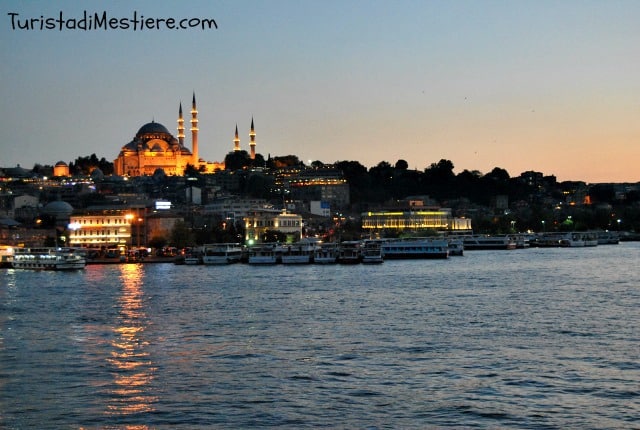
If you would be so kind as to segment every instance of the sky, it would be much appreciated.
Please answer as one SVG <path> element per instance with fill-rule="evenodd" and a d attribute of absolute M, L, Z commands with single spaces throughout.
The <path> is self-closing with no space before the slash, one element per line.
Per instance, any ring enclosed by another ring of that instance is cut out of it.
<path fill-rule="evenodd" d="M 3 2 L 0 29 L 0 126 L 5 135 L 0 143 L 0 167 L 49 165 L 91 155 L 113 161 L 142 125 L 153 120 L 166 126 L 176 136 L 178 105 L 182 101 L 187 127 L 192 94 L 196 94 L 199 124 L 199 156 L 208 161 L 221 161 L 232 148 L 237 123 L 242 149 L 248 150 L 250 122 L 254 118 L 258 153 L 267 156 L 295 155 L 305 162 L 358 161 L 368 168 L 383 162 L 408 161 L 409 168 L 422 170 L 444 158 L 453 162 L 455 174 L 467 170 L 487 173 L 499 166 L 513 177 L 530 170 L 556 176 L 559 181 L 640 182 L 640 0 L 603 0 L 449 0 L 236 0 L 204 1 L 57 1 Z M 82 19 L 84 11 L 122 20 L 139 16 L 178 20 L 198 18 L 214 19 L 218 28 L 161 29 L 67 29 L 40 30 L 40 19 Z M 32 18 L 34 30 L 18 28 Z M 184 144 L 191 149 L 189 132 Z"/>

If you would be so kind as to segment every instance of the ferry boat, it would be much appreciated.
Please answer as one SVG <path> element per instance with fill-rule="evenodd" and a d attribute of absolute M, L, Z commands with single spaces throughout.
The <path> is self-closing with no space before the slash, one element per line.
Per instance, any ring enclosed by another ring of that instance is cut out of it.
<path fill-rule="evenodd" d="M 14 257 L 12 263 L 12 267 L 18 269 L 41 270 L 71 270 L 84 269 L 86 265 L 86 259 L 84 256 L 72 249 L 50 248 L 16 248 L 14 251 Z"/>
<path fill-rule="evenodd" d="M 448 246 L 449 256 L 463 256 L 464 254 L 464 248 L 463 241 L 459 239 L 455 239 L 452 238 L 448 239 Z"/>
<path fill-rule="evenodd" d="M 247 263 L 253 265 L 271 265 L 277 263 L 277 259 L 276 248 L 274 244 L 264 244 L 262 245 L 254 246 L 249 249 Z"/>
<path fill-rule="evenodd" d="M 340 243 L 338 251 L 338 263 L 343 264 L 359 264 L 361 261 L 361 251 L 360 253 L 361 241 L 344 241 Z"/>
<path fill-rule="evenodd" d="M 597 246 L 598 244 L 597 236 L 593 233 L 585 232 L 570 232 L 565 234 L 563 238 L 560 239 L 560 246 L 565 247 L 582 247 Z"/>
<path fill-rule="evenodd" d="M 206 265 L 212 265 L 231 264 L 240 262 L 242 254 L 242 246 L 238 243 L 218 243 L 216 244 L 207 244 L 202 246 L 202 263 Z"/>
<path fill-rule="evenodd" d="M 316 264 L 334 264 L 338 262 L 339 251 L 338 244 L 334 242 L 330 242 L 328 243 L 320 243 L 315 247 L 314 251 L 313 262 Z"/>
<path fill-rule="evenodd" d="M 361 260 L 363 264 L 381 264 L 384 260 L 382 254 L 381 241 L 377 240 L 365 240 L 361 248 Z"/>
<path fill-rule="evenodd" d="M 283 245 L 277 248 L 276 252 L 282 264 L 309 264 L 312 262 L 314 254 L 314 246 L 309 243 L 304 243 L 298 242 L 298 243 Z"/>
<path fill-rule="evenodd" d="M 472 235 L 463 237 L 463 245 L 465 250 L 509 250 L 516 249 L 517 243 L 512 237 L 508 236 L 477 235 Z"/>
<path fill-rule="evenodd" d="M 396 240 L 384 243 L 382 246 L 382 255 L 385 260 L 390 259 L 446 259 L 449 255 L 449 241 L 445 239 L 408 239 L 406 240 Z"/>
<path fill-rule="evenodd" d="M 613 244 L 619 244 L 619 233 L 614 231 L 598 231 L 597 233 L 597 237 L 598 245 Z"/>

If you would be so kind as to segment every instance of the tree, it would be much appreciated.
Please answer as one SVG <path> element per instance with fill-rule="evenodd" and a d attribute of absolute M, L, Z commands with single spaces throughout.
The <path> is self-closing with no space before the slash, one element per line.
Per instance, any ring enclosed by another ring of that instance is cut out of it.
<path fill-rule="evenodd" d="M 396 163 L 395 165 L 395 169 L 402 170 L 407 170 L 409 166 L 407 161 L 403 159 L 399 159 Z"/>
<path fill-rule="evenodd" d="M 177 248 L 183 248 L 191 246 L 195 243 L 195 239 L 193 234 L 191 230 L 184 221 L 178 221 L 175 222 L 174 226 L 171 231 L 171 238 L 170 240 L 171 244 Z"/>

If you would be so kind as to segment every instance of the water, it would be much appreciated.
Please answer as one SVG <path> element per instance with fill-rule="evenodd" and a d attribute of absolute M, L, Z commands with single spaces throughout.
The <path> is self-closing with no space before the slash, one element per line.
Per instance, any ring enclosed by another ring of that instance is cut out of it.
<path fill-rule="evenodd" d="M 640 244 L 624 244 L 583 249 L 534 249 L 510 251 L 478 251 L 444 261 L 389 261 L 377 266 L 177 266 L 168 264 L 88 266 L 84 271 L 65 273 L 0 270 L 0 427 L 11 429 L 36 428 L 312 428 L 518 428 L 565 429 L 640 428 Z"/>

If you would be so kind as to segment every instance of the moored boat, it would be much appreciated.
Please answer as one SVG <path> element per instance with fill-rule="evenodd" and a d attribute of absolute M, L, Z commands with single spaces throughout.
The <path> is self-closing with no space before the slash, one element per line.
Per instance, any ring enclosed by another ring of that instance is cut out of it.
<path fill-rule="evenodd" d="M 312 244 L 299 242 L 293 244 L 283 245 L 277 248 L 276 252 L 278 255 L 282 264 L 309 264 L 312 262 L 314 254 L 314 247 Z"/>
<path fill-rule="evenodd" d="M 504 235 L 492 236 L 494 235 L 472 235 L 463 237 L 463 245 L 465 250 L 509 250 L 516 249 L 516 242 L 512 237 Z"/>
<path fill-rule="evenodd" d="M 206 265 L 218 265 L 231 264 L 240 262 L 242 254 L 242 246 L 238 243 L 216 243 L 214 244 L 207 244 L 202 246 L 202 263 Z"/>
<path fill-rule="evenodd" d="M 55 270 L 59 271 L 84 269 L 86 265 L 86 258 L 78 252 L 73 249 L 47 248 L 18 248 L 14 249 L 14 256 L 12 262 L 12 267 L 17 269 L 40 270 Z"/>
<path fill-rule="evenodd" d="M 343 264 L 359 264 L 361 261 L 361 251 L 360 253 L 361 241 L 344 241 L 340 243 L 338 250 L 338 263 Z"/>
<path fill-rule="evenodd" d="M 314 251 L 313 262 L 316 264 L 333 264 L 337 263 L 339 252 L 338 244 L 334 242 L 330 242 L 328 243 L 320 243 L 315 247 Z"/>
<path fill-rule="evenodd" d="M 382 244 L 382 255 L 385 260 L 390 259 L 446 259 L 449 255 L 449 241 L 445 239 L 433 239 L 425 238 L 423 239 L 415 239 L 397 240 L 386 242 Z"/>
<path fill-rule="evenodd" d="M 448 238 L 448 246 L 449 256 L 463 256 L 464 254 L 464 248 L 463 241 L 459 239 L 452 238 Z"/>
<path fill-rule="evenodd" d="M 381 264 L 384 260 L 382 254 L 382 250 L 381 246 L 382 242 L 379 240 L 365 240 L 361 248 L 361 260 L 363 264 Z"/>
<path fill-rule="evenodd" d="M 257 265 L 269 265 L 276 264 L 277 262 L 276 248 L 274 244 L 264 244 L 251 247 L 248 253 L 248 264 Z"/>
<path fill-rule="evenodd" d="M 613 244 L 619 244 L 619 233 L 614 231 L 601 231 L 597 232 L 597 237 L 598 245 Z"/>

